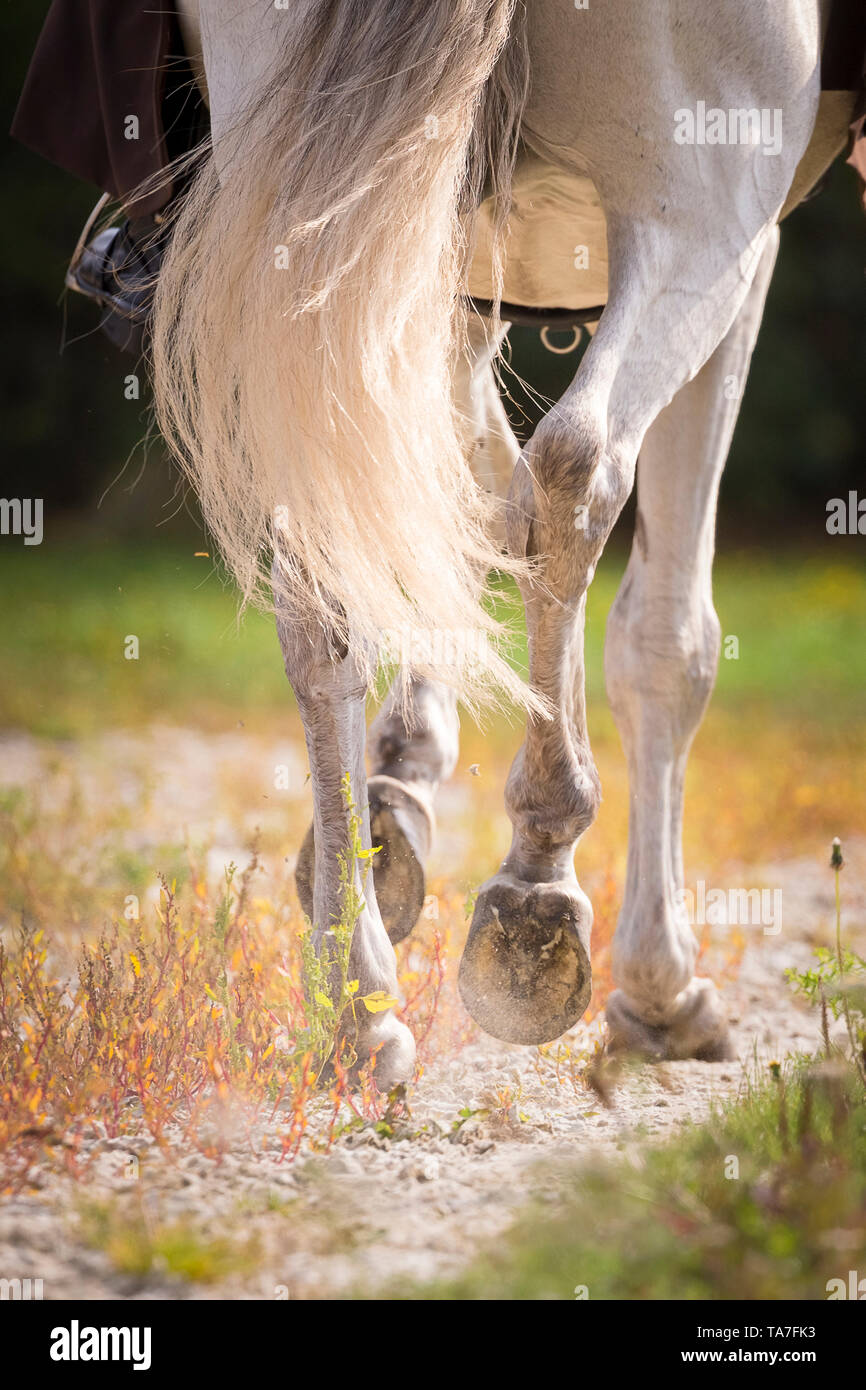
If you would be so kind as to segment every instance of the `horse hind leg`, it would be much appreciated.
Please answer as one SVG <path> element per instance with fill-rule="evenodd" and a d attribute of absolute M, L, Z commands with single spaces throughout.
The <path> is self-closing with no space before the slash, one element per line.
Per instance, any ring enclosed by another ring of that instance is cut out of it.
<path fill-rule="evenodd" d="M 277 599 L 277 627 L 287 675 L 295 693 L 304 728 L 313 788 L 315 840 L 312 897 L 307 907 L 319 956 L 333 941 L 333 928 L 345 911 L 341 861 L 348 866 L 362 905 L 354 925 L 349 954 L 349 978 L 358 981 L 357 999 L 375 993 L 397 996 L 397 975 L 394 951 L 381 918 L 369 856 L 371 841 L 365 761 L 365 717 L 366 685 L 351 652 L 336 650 L 322 626 L 290 611 Z M 409 1029 L 396 1018 L 392 1008 L 371 1013 L 358 1004 L 350 1031 L 360 1064 L 375 1053 L 375 1081 L 383 1091 L 412 1078 L 416 1047 Z M 363 858 L 354 857 L 349 812 L 345 796 L 345 776 L 348 774 L 352 804 L 361 824 L 360 835 Z"/>
<path fill-rule="evenodd" d="M 513 828 L 512 843 L 501 869 L 479 892 L 460 972 L 461 993 L 471 1013 L 484 1028 L 507 1040 L 530 1043 L 552 1039 L 578 1020 L 590 996 L 589 951 L 591 909 L 574 875 L 573 850 L 595 815 L 601 793 L 588 742 L 584 689 L 583 629 L 586 591 L 610 531 L 631 489 L 639 450 L 648 428 L 722 343 L 747 298 L 811 134 L 818 104 L 818 11 L 784 0 L 772 40 L 758 9 L 744 5 L 691 14 L 688 6 L 644 6 L 615 0 L 587 11 L 578 28 L 555 6 L 534 6 L 529 39 L 535 80 L 526 119 L 534 145 L 577 173 L 591 167 L 607 223 L 610 295 L 597 331 L 566 394 L 540 423 L 518 464 L 512 489 L 511 546 L 535 560 L 536 573 L 524 589 L 532 682 L 553 708 L 552 720 L 531 719 L 506 785 L 506 804 Z M 767 109 L 784 120 L 785 139 L 757 151 L 749 138 L 725 146 L 679 145 L 673 114 L 703 107 L 710 52 L 737 54 L 731 66 L 713 68 L 719 107 Z M 646 920 L 632 958 L 651 955 L 652 925 Z M 628 72 L 628 100 L 611 80 L 613 52 L 618 72 Z M 694 962 L 687 952 L 681 962 L 682 989 L 689 986 Z M 654 985 L 648 968 L 637 1009 L 646 1008 Z M 700 1030 L 688 1040 L 689 1051 L 703 1047 Z M 638 688 L 633 701 L 640 720 L 643 700 Z"/>
<path fill-rule="evenodd" d="M 586 592 L 607 539 L 632 486 L 638 451 L 649 425 L 721 342 L 743 303 L 774 226 L 757 216 L 752 232 L 695 201 L 694 227 L 672 229 L 665 240 L 652 236 L 637 215 L 609 226 L 612 297 L 570 389 L 539 425 L 519 461 L 512 487 L 509 535 L 516 552 L 535 559 L 536 573 L 524 589 L 532 683 L 552 707 L 552 719 L 529 718 L 524 744 L 513 763 L 506 786 L 506 805 L 513 827 L 512 845 L 499 872 L 480 889 L 460 970 L 459 985 L 467 1009 L 486 1031 L 511 1042 L 538 1043 L 558 1037 L 580 1018 L 591 996 L 590 945 L 592 909 L 574 874 L 573 856 L 578 841 L 594 819 L 601 792 L 589 745 L 585 707 L 583 633 Z"/>
<path fill-rule="evenodd" d="M 459 728 L 455 693 L 442 684 L 411 676 L 407 702 L 402 698 L 401 679 L 396 681 L 368 733 L 371 774 L 366 784 L 373 862 L 373 875 L 378 906 L 392 945 L 408 937 L 422 913 L 426 896 L 425 866 L 435 833 L 434 797 L 440 783 L 451 775 L 457 762 Z M 317 864 L 315 823 L 309 829 L 300 849 L 296 870 L 296 883 L 303 910 L 312 918 Z"/>
<path fill-rule="evenodd" d="M 426 895 L 425 866 L 435 832 L 434 798 L 441 782 L 450 778 L 456 766 L 459 749 L 459 725 L 456 696 L 446 685 L 413 677 L 410 690 L 411 706 L 407 715 L 393 688 L 368 733 L 372 774 L 369 783 L 372 843 L 379 848 L 374 864 L 380 906 L 393 943 L 410 934 L 423 909 Z"/>
<path fill-rule="evenodd" d="M 712 601 L 711 575 L 716 497 L 773 268 L 779 232 L 769 242 L 748 297 L 731 330 L 695 379 L 684 386 L 651 428 L 643 444 L 638 469 L 638 524 L 629 563 L 607 624 L 606 669 L 608 695 L 628 759 L 631 789 L 628 863 L 625 896 L 614 939 L 612 968 L 617 988 L 606 1004 L 609 1048 L 637 1052 L 658 1060 L 688 1056 L 717 1061 L 729 1055 L 728 1029 L 718 990 L 709 979 L 694 976 L 698 945 L 683 905 L 682 819 L 685 772 L 691 742 L 705 710 L 715 680 L 720 632 Z"/>
<path fill-rule="evenodd" d="M 406 938 L 415 926 L 426 902 L 426 865 L 435 834 L 435 800 L 439 786 L 453 774 L 459 754 L 459 722 L 455 692 L 446 684 L 411 674 L 406 699 L 398 676 L 368 732 L 370 776 L 367 785 L 376 897 L 392 945 Z M 520 450 L 499 396 L 491 363 L 508 326 L 490 327 L 473 315 L 468 334 L 468 348 L 455 369 L 456 404 L 464 427 L 464 442 L 477 482 L 493 494 L 504 498 Z M 302 844 L 295 873 L 303 910 L 312 917 L 315 869 L 315 839 L 312 825 Z M 391 634 L 391 645 L 404 665 L 411 666 L 412 634 Z M 450 642 L 461 641 L 461 633 L 442 634 L 440 657 L 447 662 Z M 504 523 L 500 539 L 505 542 Z"/>

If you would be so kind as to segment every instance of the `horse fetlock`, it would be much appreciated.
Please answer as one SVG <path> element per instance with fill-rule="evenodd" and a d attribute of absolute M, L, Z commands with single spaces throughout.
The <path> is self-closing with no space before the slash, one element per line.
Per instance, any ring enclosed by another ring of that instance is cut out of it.
<path fill-rule="evenodd" d="M 620 988 L 609 996 L 606 1007 L 608 1051 L 629 1052 L 653 1061 L 696 1059 L 709 1062 L 728 1060 L 734 1055 L 725 1011 L 717 988 L 710 979 L 694 977 L 669 1005 L 662 1021 L 657 1018 L 658 1010 L 652 1009 L 648 1020 L 646 1005 L 634 1000 Z"/>
<path fill-rule="evenodd" d="M 455 693 L 447 687 L 417 679 L 412 684 L 410 709 L 405 712 L 397 692 L 393 691 L 369 730 L 368 745 L 371 766 L 374 772 L 415 784 L 432 795 L 439 783 L 450 777 L 456 765 L 459 753 L 459 723 Z"/>
<path fill-rule="evenodd" d="M 390 1091 L 394 1086 L 412 1081 L 415 1069 L 416 1051 L 414 1038 L 409 1028 L 390 1012 L 379 1016 L 359 1034 L 357 1043 L 359 1063 L 368 1063 L 373 1058 L 373 1077 L 378 1090 L 385 1092 Z"/>
<path fill-rule="evenodd" d="M 551 857 L 567 849 L 569 858 L 577 842 L 596 818 L 601 801 L 601 788 L 595 765 L 587 749 L 581 761 L 570 751 L 561 748 L 531 759 L 539 765 L 533 772 L 526 748 L 513 767 L 506 784 L 505 804 L 514 829 L 515 848 L 518 855 Z"/>
<path fill-rule="evenodd" d="M 653 1024 L 665 1025 L 679 1009 L 678 1000 L 692 978 L 698 951 L 698 943 L 688 923 L 677 916 L 672 905 L 660 898 L 654 911 L 642 896 L 632 897 L 627 886 L 626 897 L 615 934 L 612 955 L 612 970 L 615 983 L 628 996 L 644 1020 Z"/>

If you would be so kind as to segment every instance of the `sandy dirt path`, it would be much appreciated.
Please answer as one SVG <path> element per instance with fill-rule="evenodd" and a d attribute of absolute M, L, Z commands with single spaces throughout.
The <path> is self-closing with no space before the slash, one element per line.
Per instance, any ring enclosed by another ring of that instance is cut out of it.
<path fill-rule="evenodd" d="M 389 1282 L 452 1275 L 507 1227 L 515 1210 L 552 1183 L 550 1162 L 618 1152 L 642 1142 L 660 1142 L 688 1122 L 701 1120 L 714 1102 L 737 1093 L 748 1070 L 818 1046 L 817 1018 L 792 996 L 784 970 L 806 965 L 816 943 L 829 941 L 833 918 L 832 877 L 817 859 L 767 864 L 748 880 L 781 887 L 786 905 L 784 930 L 776 936 L 751 930 L 736 977 L 724 987 L 738 1059 L 718 1064 L 683 1062 L 631 1069 L 620 1081 L 609 1109 L 590 1088 L 556 1079 L 534 1049 L 507 1046 L 483 1037 L 432 1064 L 411 1096 L 411 1115 L 390 1139 L 369 1129 L 345 1136 L 329 1154 L 302 1153 L 292 1166 L 257 1159 L 243 1141 L 217 1165 L 198 1154 L 164 1156 L 149 1139 L 88 1139 L 89 1179 L 86 1186 L 35 1166 L 30 1189 L 0 1202 L 0 1269 L 7 1278 L 42 1278 L 45 1298 L 317 1298 L 386 1290 Z M 96 744 L 51 747 L 25 737 L 6 738 L 0 747 L 3 782 L 24 786 L 51 778 L 58 798 L 64 785 L 78 785 L 85 804 L 110 794 L 138 806 L 145 774 L 149 790 L 134 821 L 139 846 L 184 832 L 208 837 L 213 866 L 243 855 L 244 795 L 251 765 L 284 762 L 302 795 L 305 761 L 297 742 L 261 747 L 251 735 L 208 737 L 187 731 L 155 729 L 140 735 L 108 735 Z M 88 1206 L 95 1202 L 145 1223 L 193 1222 L 206 1240 L 225 1240 L 243 1254 L 236 1269 L 207 1283 L 151 1269 L 146 1275 L 120 1271 L 110 1251 L 88 1242 Z M 866 843 L 847 846 L 846 911 L 851 922 L 866 922 Z M 590 1053 L 599 1035 L 600 1021 L 574 1029 L 566 1040 L 577 1058 Z M 284 811 L 258 805 L 252 811 L 257 824 Z M 225 786 L 241 789 L 227 808 Z"/>

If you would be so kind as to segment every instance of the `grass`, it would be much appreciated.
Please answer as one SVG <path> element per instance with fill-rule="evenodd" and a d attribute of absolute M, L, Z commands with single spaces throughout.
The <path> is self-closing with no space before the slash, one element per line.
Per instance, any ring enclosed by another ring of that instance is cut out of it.
<path fill-rule="evenodd" d="M 64 741 L 160 724 L 273 738 L 290 731 L 301 742 L 299 723 L 270 618 L 252 611 L 238 627 L 235 594 L 221 583 L 210 559 L 164 547 L 94 548 L 57 543 L 34 550 L 0 549 L 0 579 L 10 613 L 26 614 L 26 621 L 6 623 L 0 645 L 0 728 L 31 732 L 62 753 Z M 737 637 L 738 657 L 720 661 L 717 689 L 694 748 L 687 787 L 686 854 L 700 863 L 755 862 L 781 849 L 798 854 L 836 834 L 849 838 L 861 825 L 861 767 L 866 759 L 866 642 L 866 572 L 843 547 L 830 560 L 815 553 L 725 554 L 716 563 L 716 603 L 725 637 Z M 621 576 L 623 555 L 607 552 L 589 593 L 587 633 L 589 725 L 606 799 L 591 837 L 604 872 L 620 877 L 626 840 L 628 798 L 624 760 L 602 686 L 605 618 Z M 501 790 L 506 768 L 519 742 L 519 724 L 498 718 L 480 732 L 464 720 L 460 770 L 478 763 L 486 776 L 472 781 L 473 813 L 466 827 L 467 857 L 482 865 L 501 858 L 503 826 Z M 138 637 L 139 659 L 124 659 L 125 638 Z M 525 642 L 518 632 L 516 660 L 525 661 Z M 467 890 L 479 881 L 459 879 Z"/>
<path fill-rule="evenodd" d="M 0 552 L 0 579 L 10 612 L 26 613 L 27 621 L 4 627 L 0 723 L 56 739 L 82 736 L 109 726 L 134 726 L 145 721 L 190 722 L 206 728 L 223 727 L 230 709 L 237 719 L 254 710 L 284 711 L 288 706 L 286 679 L 270 622 L 260 614 L 251 613 L 238 633 L 236 599 L 217 577 L 209 560 L 158 548 L 89 550 L 82 547 L 58 545 L 45 554 Z M 127 636 L 138 637 L 138 660 L 124 657 Z"/>
<path fill-rule="evenodd" d="M 236 1143 L 277 1162 L 293 1159 L 302 1148 L 327 1151 L 347 1126 L 386 1123 L 405 1108 L 374 1087 L 375 1059 L 356 1081 L 349 1078 L 355 1017 L 399 1002 L 377 993 L 361 996 L 348 968 L 351 928 L 360 906 L 352 869 L 359 851 L 357 818 L 349 805 L 353 840 L 344 867 L 344 913 L 332 932 L 327 957 L 316 958 L 290 881 L 263 883 L 256 852 L 240 877 L 229 867 L 222 883 L 210 880 L 192 854 L 179 881 L 163 881 L 158 902 L 118 913 L 116 880 L 82 882 L 76 869 L 88 856 L 88 834 L 80 819 L 74 827 L 75 858 L 67 865 L 69 826 L 63 819 L 46 828 L 23 794 L 14 794 L 0 808 L 0 1088 L 0 1193 L 25 1189 L 41 1165 L 84 1179 L 94 1155 L 86 1140 L 149 1134 L 166 1154 L 197 1152 L 215 1162 Z M 418 1044 L 419 1076 L 431 1055 L 460 1045 L 462 1023 L 444 1002 L 441 982 L 465 930 L 462 896 L 442 894 L 437 921 L 425 921 L 399 949 L 400 1015 L 410 1026 Z M 45 843 L 47 863 L 33 850 Z M 88 893 L 107 915 L 104 923 Z"/>
<path fill-rule="evenodd" d="M 0 651 L 0 724 L 55 738 L 77 737 L 111 726 L 134 726 L 143 722 L 189 722 L 206 729 L 284 716 L 291 702 L 272 623 L 265 614 L 248 613 L 239 629 L 234 592 L 221 582 L 210 559 L 158 546 L 91 550 L 58 542 L 35 549 L 0 549 L 0 581 L 9 613 L 27 617 L 5 624 Z M 717 562 L 715 590 L 724 635 L 738 638 L 739 657 L 721 660 L 715 703 L 720 710 L 738 715 L 751 704 L 774 708 L 777 718 L 820 719 L 830 705 L 838 717 L 860 710 L 866 678 L 866 646 L 861 639 L 866 608 L 866 571 L 841 551 L 839 559 L 783 555 L 724 555 Z M 623 569 L 622 555 L 606 554 L 590 591 L 587 628 L 588 688 L 591 704 L 604 702 L 602 653 L 605 620 Z M 139 638 L 138 660 L 124 658 L 128 636 Z M 525 644 L 518 639 L 515 659 L 525 663 Z"/>
<path fill-rule="evenodd" d="M 85 1201 L 76 1213 L 77 1232 L 85 1245 L 103 1251 L 112 1265 L 119 1273 L 143 1279 L 152 1274 L 169 1275 L 191 1283 L 214 1284 L 233 1274 L 242 1274 L 254 1268 L 260 1255 L 254 1238 L 241 1239 L 224 1235 L 214 1236 L 199 1223 L 186 1219 L 170 1222 L 160 1221 L 144 1211 L 140 1202 L 114 1203 Z"/>

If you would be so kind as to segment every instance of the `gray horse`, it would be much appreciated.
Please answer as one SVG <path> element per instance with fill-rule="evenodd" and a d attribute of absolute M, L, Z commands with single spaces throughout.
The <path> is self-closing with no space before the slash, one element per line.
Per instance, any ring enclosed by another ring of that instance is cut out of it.
<path fill-rule="evenodd" d="M 154 356 L 160 420 L 199 491 L 207 519 L 246 597 L 272 592 L 285 663 L 305 723 L 315 818 L 299 861 L 298 887 L 321 944 L 342 909 L 338 859 L 349 841 L 344 775 L 362 815 L 362 843 L 383 848 L 355 869 L 364 898 L 350 953 L 361 992 L 397 990 L 393 941 L 409 932 L 421 908 L 436 789 L 457 762 L 457 697 L 478 705 L 500 690 L 527 708 L 527 731 L 504 791 L 514 837 L 503 864 L 479 892 L 459 978 L 464 1003 L 487 1032 L 520 1044 L 551 1040 L 579 1020 L 589 1001 L 591 907 L 574 874 L 574 848 L 595 817 L 601 793 L 586 731 L 583 628 L 586 592 L 611 529 L 637 478 L 638 511 L 633 550 L 607 628 L 606 685 L 629 761 L 631 804 L 627 885 L 614 943 L 615 990 L 606 1009 L 611 1044 L 658 1058 L 722 1058 L 728 1047 L 726 1021 L 715 985 L 695 975 L 697 944 L 681 905 L 683 784 L 689 748 L 713 687 L 720 638 L 710 589 L 716 497 L 776 256 L 780 222 L 842 149 L 856 94 L 820 91 L 820 61 L 829 0 L 531 0 L 525 11 L 512 0 L 213 0 L 185 8 L 191 48 L 201 50 L 214 144 L 176 228 L 157 297 Z M 498 398 L 492 366 L 508 323 L 466 317 L 466 295 L 538 308 L 607 306 L 571 385 L 520 451 Z M 517 575 L 525 606 L 531 659 L 525 686 L 498 654 L 496 626 L 479 605 L 487 570 L 499 564 Z M 414 1040 L 390 1009 L 365 1018 L 356 1039 L 361 1057 L 376 1049 L 378 1082 L 389 1086 L 413 1073 Z M 364 701 L 385 640 L 404 665 L 367 739 Z M 508 491 L 506 560 L 491 496 Z"/>

